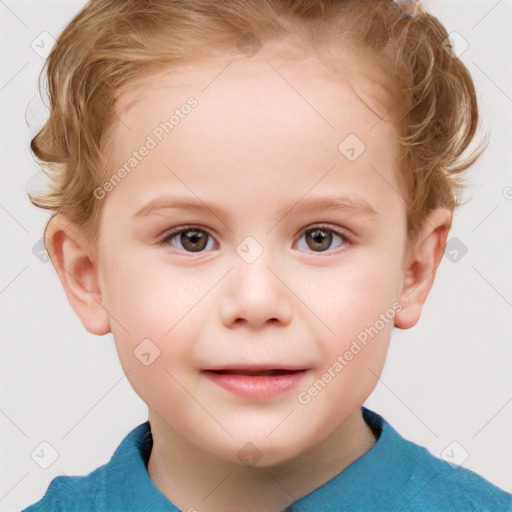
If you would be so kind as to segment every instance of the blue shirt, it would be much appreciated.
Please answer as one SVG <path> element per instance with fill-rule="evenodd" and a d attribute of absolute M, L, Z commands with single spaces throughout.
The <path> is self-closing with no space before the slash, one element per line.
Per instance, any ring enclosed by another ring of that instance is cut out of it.
<path fill-rule="evenodd" d="M 462 467 L 454 468 L 446 462 L 433 456 L 424 448 L 404 439 L 380 416 L 363 407 L 363 417 L 377 438 L 376 444 L 367 452 L 330 481 L 288 507 L 285 512 L 374 511 L 479 511 L 512 511 L 512 496 L 476 474 Z M 123 511 L 179 512 L 178 508 L 163 495 L 152 482 L 147 471 L 147 465 L 152 446 L 150 423 L 146 422 L 133 429 L 119 446 L 108 463 L 100 467 L 86 476 L 58 477 L 53 479 L 44 497 L 37 503 L 27 508 L 25 512 L 65 512 L 84 511 L 119 512 Z M 201 511 L 201 502 L 194 507 Z"/>

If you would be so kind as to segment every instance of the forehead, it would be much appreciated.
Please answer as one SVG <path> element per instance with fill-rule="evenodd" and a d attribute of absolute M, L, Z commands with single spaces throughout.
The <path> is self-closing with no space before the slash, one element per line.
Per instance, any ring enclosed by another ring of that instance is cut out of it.
<path fill-rule="evenodd" d="M 220 54 L 218 58 L 211 58 L 203 60 L 196 58 L 188 63 L 165 68 L 154 74 L 143 75 L 127 86 L 116 102 L 116 111 L 119 118 L 124 116 L 139 102 L 144 100 L 157 101 L 169 89 L 188 88 L 203 93 L 215 82 L 217 92 L 236 81 L 246 87 L 252 81 L 258 90 L 261 85 L 278 85 L 278 76 L 289 85 L 288 93 L 299 93 L 294 84 L 304 86 L 319 86 L 321 90 L 320 95 L 325 96 L 328 87 L 336 93 L 343 88 L 347 89 L 357 96 L 366 107 L 379 118 L 386 118 L 390 115 L 394 105 L 398 98 L 391 79 L 375 57 L 361 51 L 351 43 L 349 48 L 345 48 L 325 46 L 325 51 L 317 50 L 315 54 L 307 49 L 297 47 L 294 39 L 266 45 L 253 57 L 247 58 L 241 54 L 233 57 L 226 57 Z"/>
<path fill-rule="evenodd" d="M 109 167 L 113 171 L 127 162 L 132 154 L 150 138 L 156 145 L 110 195 L 112 199 L 123 194 L 132 195 L 133 205 L 138 207 L 163 187 L 197 190 L 224 196 L 216 198 L 227 203 L 233 199 L 233 191 L 258 189 L 271 194 L 277 190 L 303 193 L 335 165 L 340 170 L 322 179 L 321 186 L 328 188 L 343 182 L 350 194 L 365 183 L 368 193 L 378 195 L 383 189 L 382 175 L 386 175 L 391 187 L 398 188 L 394 168 L 397 147 L 394 126 L 380 118 L 390 106 L 387 93 L 369 71 L 350 55 L 337 70 L 311 56 L 298 58 L 274 57 L 262 54 L 257 60 L 244 58 L 194 63 L 150 76 L 121 98 L 117 105 L 119 121 L 113 126 Z M 352 162 L 342 151 L 353 149 L 346 144 L 363 156 Z M 197 102 L 194 108 L 183 108 L 191 98 Z M 391 200 L 388 188 L 384 203 Z M 224 185 L 216 188 L 215 179 Z M 211 181 L 205 189 L 205 180 Z M 186 184 L 180 177 L 186 176 Z"/>

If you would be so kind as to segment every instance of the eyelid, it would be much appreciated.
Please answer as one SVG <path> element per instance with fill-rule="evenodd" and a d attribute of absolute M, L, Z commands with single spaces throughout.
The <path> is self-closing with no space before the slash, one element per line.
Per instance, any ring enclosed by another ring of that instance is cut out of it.
<path fill-rule="evenodd" d="M 323 229 L 331 231 L 349 240 L 351 237 L 349 234 L 347 229 L 327 223 L 314 223 L 306 227 L 301 229 L 298 234 L 302 234 L 308 231 L 316 229 Z"/>

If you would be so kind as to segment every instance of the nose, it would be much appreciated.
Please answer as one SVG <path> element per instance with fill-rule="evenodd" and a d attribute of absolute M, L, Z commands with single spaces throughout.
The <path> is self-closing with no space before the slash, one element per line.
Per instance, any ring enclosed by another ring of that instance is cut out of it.
<path fill-rule="evenodd" d="M 292 318 L 292 310 L 291 293 L 278 277 L 279 273 L 267 258 L 262 256 L 252 263 L 247 263 L 236 255 L 233 271 L 228 274 L 220 301 L 220 317 L 225 326 L 232 328 L 237 325 L 244 325 L 254 328 L 259 328 L 267 324 L 285 325 L 289 324 Z"/>

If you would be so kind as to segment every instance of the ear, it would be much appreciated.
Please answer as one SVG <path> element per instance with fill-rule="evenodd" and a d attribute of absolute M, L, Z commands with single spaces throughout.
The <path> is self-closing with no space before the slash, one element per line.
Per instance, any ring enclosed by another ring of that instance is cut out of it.
<path fill-rule="evenodd" d="M 439 208 L 431 211 L 425 220 L 416 242 L 409 251 L 404 263 L 404 271 L 403 286 L 399 300 L 403 308 L 395 317 L 395 326 L 402 329 L 412 328 L 419 320 L 421 311 L 433 284 L 437 269 L 443 256 L 450 227 L 452 216 L 451 212 L 443 208 Z"/>
<path fill-rule="evenodd" d="M 86 236 L 82 229 L 66 217 L 60 214 L 51 218 L 45 230 L 45 241 L 47 250 L 53 265 L 59 277 L 71 306 L 82 322 L 85 328 L 93 334 L 102 335 L 110 333 L 110 324 L 108 315 L 102 304 L 101 291 L 98 282 L 97 269 L 95 261 L 96 250 L 93 243 Z"/>

